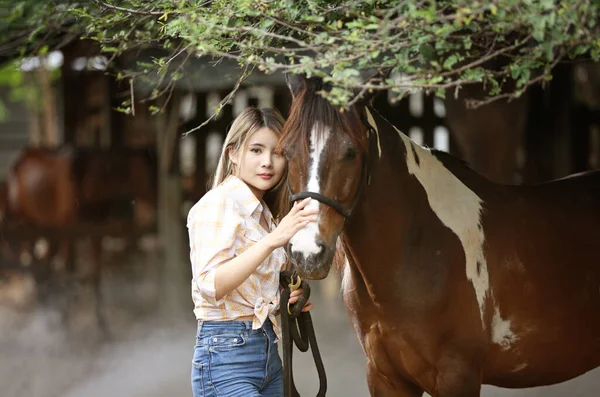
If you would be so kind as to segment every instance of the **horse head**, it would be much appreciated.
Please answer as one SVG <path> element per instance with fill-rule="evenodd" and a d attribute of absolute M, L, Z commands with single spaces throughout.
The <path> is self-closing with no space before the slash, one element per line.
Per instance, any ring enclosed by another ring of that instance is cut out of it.
<path fill-rule="evenodd" d="M 293 97 L 289 115 L 283 130 L 281 145 L 288 159 L 288 187 L 293 203 L 307 197 L 313 198 L 307 208 L 318 208 L 318 221 L 309 224 L 292 238 L 286 247 L 288 254 L 298 273 L 306 278 L 319 279 L 326 277 L 330 269 L 336 249 L 337 240 L 345 224 L 350 218 L 360 199 L 362 191 L 367 184 L 369 176 L 368 155 L 370 142 L 368 124 L 363 122 L 363 116 L 366 99 L 346 109 L 337 108 L 321 95 L 322 91 L 331 89 L 320 79 L 295 76 L 286 78 Z"/>

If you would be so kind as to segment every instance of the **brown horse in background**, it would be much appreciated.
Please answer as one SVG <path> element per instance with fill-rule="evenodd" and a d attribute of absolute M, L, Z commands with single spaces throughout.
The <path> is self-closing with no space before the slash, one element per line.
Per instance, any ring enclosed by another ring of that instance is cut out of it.
<path fill-rule="evenodd" d="M 479 397 L 482 383 L 517 389 L 552 384 L 574 378 L 600 365 L 600 269 L 597 252 L 600 229 L 600 172 L 591 172 L 538 185 L 511 186 L 492 183 L 454 157 L 415 144 L 363 102 L 341 112 L 317 93 L 328 88 L 319 78 L 289 80 L 293 101 L 284 129 L 281 144 L 289 159 L 288 180 L 293 202 L 308 196 L 314 199 L 307 207 L 319 209 L 318 221 L 307 225 L 290 240 L 287 249 L 299 275 L 312 279 L 323 279 L 328 273 L 340 237 L 346 258 L 343 283 L 345 305 L 367 357 L 368 386 L 373 396 L 417 397 L 426 392 L 435 397 Z"/>
<path fill-rule="evenodd" d="M 106 225 L 109 221 L 126 219 L 143 227 L 154 222 L 157 190 L 155 185 L 156 159 L 154 151 L 145 149 L 86 149 L 62 148 L 57 150 L 26 148 L 21 153 L 9 171 L 6 183 L 6 223 L 25 225 L 32 229 L 31 237 L 6 235 L 21 252 L 20 258 L 32 271 L 38 284 L 43 285 L 55 279 L 64 287 L 66 281 L 77 273 L 74 262 L 75 244 L 78 240 L 88 238 L 91 244 L 86 278 L 92 283 L 95 292 L 97 318 L 100 326 L 106 329 L 101 310 L 100 286 L 102 270 L 102 233 L 95 232 L 87 236 L 84 229 L 78 230 L 83 225 Z M 45 253 L 36 253 L 39 240 L 35 235 L 35 229 L 44 230 L 41 236 L 47 241 Z"/>
<path fill-rule="evenodd" d="M 486 97 L 486 92 L 481 85 L 467 85 L 461 89 L 455 98 L 454 93 L 448 92 L 444 101 L 446 109 L 446 122 L 450 128 L 462 158 L 477 172 L 486 178 L 497 183 L 514 184 L 523 182 L 523 175 L 524 151 L 530 95 L 528 91 L 519 97 L 510 101 L 504 100 L 499 100 L 475 109 L 470 109 L 466 106 L 465 99 L 482 98 Z"/>

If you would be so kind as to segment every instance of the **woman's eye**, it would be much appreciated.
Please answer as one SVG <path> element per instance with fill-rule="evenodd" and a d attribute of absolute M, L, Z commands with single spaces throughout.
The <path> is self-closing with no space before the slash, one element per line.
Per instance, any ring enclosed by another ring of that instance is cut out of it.
<path fill-rule="evenodd" d="M 253 148 L 252 147 L 251 152 L 259 154 L 260 153 L 261 153 L 260 149 L 258 148 Z"/>

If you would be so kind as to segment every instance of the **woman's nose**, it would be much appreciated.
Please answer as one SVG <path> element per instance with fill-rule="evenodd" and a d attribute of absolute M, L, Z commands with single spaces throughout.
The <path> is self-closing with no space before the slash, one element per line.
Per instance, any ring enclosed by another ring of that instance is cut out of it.
<path fill-rule="evenodd" d="M 270 155 L 266 155 L 263 157 L 262 164 L 265 167 L 270 167 L 272 164 L 272 159 Z"/>

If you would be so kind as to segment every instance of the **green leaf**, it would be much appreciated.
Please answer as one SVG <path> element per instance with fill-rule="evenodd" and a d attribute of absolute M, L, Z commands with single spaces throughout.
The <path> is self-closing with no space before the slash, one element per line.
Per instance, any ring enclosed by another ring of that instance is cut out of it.
<path fill-rule="evenodd" d="M 494 95 L 501 92 L 501 83 L 513 78 L 522 87 L 560 55 L 597 60 L 600 56 L 599 1 L 513 0 L 487 2 L 468 0 L 429 1 L 405 0 L 401 1 L 379 0 L 294 1 L 288 0 L 216 0 L 205 2 L 184 0 L 147 2 L 142 0 L 106 1 L 123 9 L 108 9 L 99 2 L 19 0 L 5 1 L 8 6 L 0 21 L 0 57 L 11 59 L 48 54 L 67 35 L 80 35 L 117 61 L 111 67 L 111 75 L 121 80 L 136 76 L 153 98 L 164 95 L 164 84 L 178 79 L 194 86 L 194 80 L 203 78 L 197 66 L 217 68 L 209 74 L 219 80 L 221 72 L 236 76 L 248 62 L 256 67 L 253 72 L 273 73 L 290 70 L 296 73 L 323 77 L 336 89 L 322 95 L 341 106 L 353 97 L 343 88 L 349 84 L 361 86 L 363 77 L 374 69 L 387 68 L 410 75 L 417 89 L 437 81 L 441 84 L 469 81 L 485 82 L 487 90 Z M 475 61 L 502 51 L 530 36 L 534 38 L 509 51 L 507 57 L 491 59 L 483 65 L 466 67 Z M 143 61 L 132 70 L 121 68 L 121 52 Z M 19 96 L 40 100 L 36 92 L 20 88 Z M 0 76 L 3 81 L 19 80 L 19 74 Z M 465 66 L 467 70 L 457 71 L 457 65 Z M 148 15 L 148 10 L 159 14 Z"/>
<path fill-rule="evenodd" d="M 449 70 L 458 62 L 458 58 L 457 55 L 451 55 L 444 61 L 443 68 Z"/>

